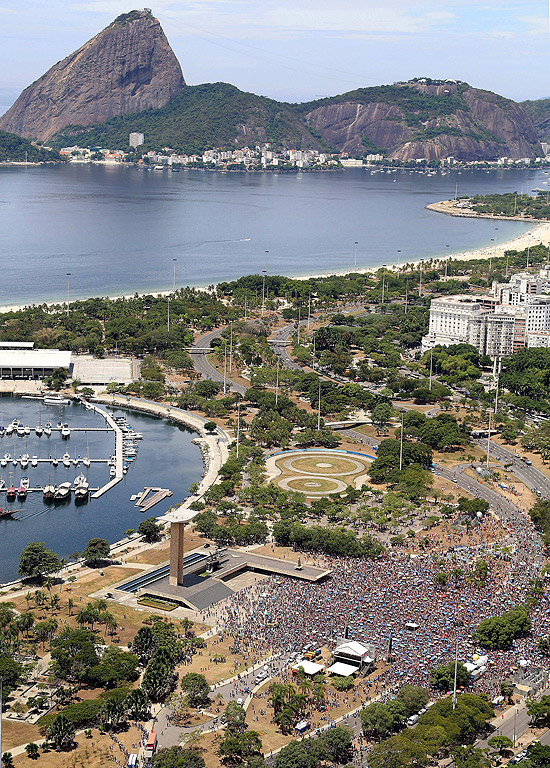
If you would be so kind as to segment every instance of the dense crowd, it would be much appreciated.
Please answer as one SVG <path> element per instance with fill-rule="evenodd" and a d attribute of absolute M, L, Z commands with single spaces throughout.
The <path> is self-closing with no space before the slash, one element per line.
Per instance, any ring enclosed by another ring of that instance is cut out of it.
<path fill-rule="evenodd" d="M 381 676 L 382 691 L 392 692 L 407 683 L 426 685 L 432 668 L 453 660 L 457 640 L 460 661 L 471 661 L 476 649 L 471 636 L 482 619 L 503 613 L 526 598 L 532 579 L 539 577 L 542 558 L 540 538 L 522 510 L 509 504 L 500 512 L 501 524 L 512 550 L 510 558 L 503 559 L 490 540 L 495 531 L 488 517 L 486 542 L 476 547 L 450 546 L 447 550 L 414 554 L 393 551 L 388 557 L 376 562 L 361 559 L 319 558 L 317 564 L 332 569 L 332 576 L 323 583 L 310 583 L 275 576 L 238 593 L 216 609 L 220 633 L 233 637 L 233 642 L 252 663 L 274 651 L 286 653 L 300 651 L 310 641 L 333 647 L 348 627 L 349 637 L 374 644 L 378 658 L 386 657 L 391 639 L 395 661 Z M 545 596 L 532 613 L 533 631 L 529 636 L 515 641 L 513 650 L 490 652 L 488 673 L 475 684 L 477 689 L 495 695 L 501 683 L 523 658 L 535 664 L 540 658 L 536 649 L 537 638 L 550 632 L 547 622 L 548 602 Z M 481 557 L 489 564 L 489 574 L 485 583 L 473 578 L 476 561 Z M 435 576 L 443 570 L 450 575 L 447 586 L 437 586 Z M 405 628 L 406 622 L 416 622 L 419 626 L 415 632 Z M 452 574 L 459 567 L 464 573 L 463 578 L 453 579 Z"/>

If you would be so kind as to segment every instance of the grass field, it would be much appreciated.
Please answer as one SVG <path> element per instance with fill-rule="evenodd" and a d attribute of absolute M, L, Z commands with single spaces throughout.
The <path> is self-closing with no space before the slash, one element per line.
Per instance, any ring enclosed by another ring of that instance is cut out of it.
<path fill-rule="evenodd" d="M 310 476 L 298 477 L 290 478 L 287 482 L 288 487 L 292 490 L 301 492 L 307 494 L 308 492 L 321 493 L 326 493 L 328 494 L 337 492 L 340 490 L 339 486 L 334 480 L 327 478 L 314 477 Z"/>

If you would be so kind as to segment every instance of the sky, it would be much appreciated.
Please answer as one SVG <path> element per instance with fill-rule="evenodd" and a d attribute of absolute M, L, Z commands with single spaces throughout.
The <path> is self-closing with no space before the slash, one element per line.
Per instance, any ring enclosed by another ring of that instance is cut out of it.
<path fill-rule="evenodd" d="M 161 22 L 189 84 L 219 81 L 231 82 L 242 89 L 285 101 L 303 101 L 367 86 L 389 83 L 417 76 L 455 78 L 517 100 L 550 97 L 550 49 L 549 0 L 347 0 L 156 0 L 151 9 Z M 131 0 L 0 0 L 0 108 L 9 106 L 21 90 L 111 22 L 119 14 L 137 7 Z"/>

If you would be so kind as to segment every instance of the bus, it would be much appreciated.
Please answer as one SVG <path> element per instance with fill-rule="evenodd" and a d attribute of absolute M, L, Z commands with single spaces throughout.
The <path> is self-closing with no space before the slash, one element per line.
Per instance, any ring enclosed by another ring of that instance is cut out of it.
<path fill-rule="evenodd" d="M 151 731 L 149 735 L 146 747 L 144 752 L 145 756 L 149 758 L 153 756 L 155 752 L 157 744 L 157 737 L 155 732 Z"/>

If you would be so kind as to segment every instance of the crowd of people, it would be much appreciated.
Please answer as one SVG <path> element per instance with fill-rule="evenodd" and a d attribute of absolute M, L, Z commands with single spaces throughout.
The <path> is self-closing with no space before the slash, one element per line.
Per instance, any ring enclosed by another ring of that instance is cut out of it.
<path fill-rule="evenodd" d="M 471 636 L 482 619 L 498 615 L 523 601 L 528 595 L 532 580 L 539 576 L 542 559 L 541 540 L 524 512 L 511 504 L 501 511 L 501 525 L 511 550 L 506 556 L 489 541 L 475 547 L 450 547 L 446 550 L 412 553 L 394 550 L 377 562 L 360 559 L 318 557 L 315 564 L 333 570 L 325 582 L 312 583 L 275 576 L 239 592 L 216 609 L 220 634 L 232 636 L 234 644 L 252 664 L 273 652 L 291 653 L 301 650 L 306 643 L 313 642 L 333 648 L 344 635 L 375 645 L 378 660 L 387 657 L 391 639 L 394 663 L 386 668 L 380 682 L 385 692 L 393 692 L 405 684 L 427 685 L 431 669 L 454 659 L 457 640 L 461 662 L 471 661 L 477 649 Z M 545 596 L 532 612 L 533 631 L 529 636 L 516 640 L 512 650 L 490 652 L 488 672 L 476 682 L 475 689 L 496 695 L 501 683 L 524 659 L 533 664 L 541 660 L 536 645 L 538 637 L 550 632 L 547 622 L 548 602 Z M 481 557 L 487 562 L 489 569 L 485 581 L 475 577 L 475 564 Z M 435 576 L 443 571 L 449 575 L 446 585 L 439 585 Z M 494 526 L 488 516 L 487 533 L 494 536 Z M 413 621 L 419 627 L 412 632 L 404 626 Z M 464 575 L 456 578 L 459 567 Z"/>

